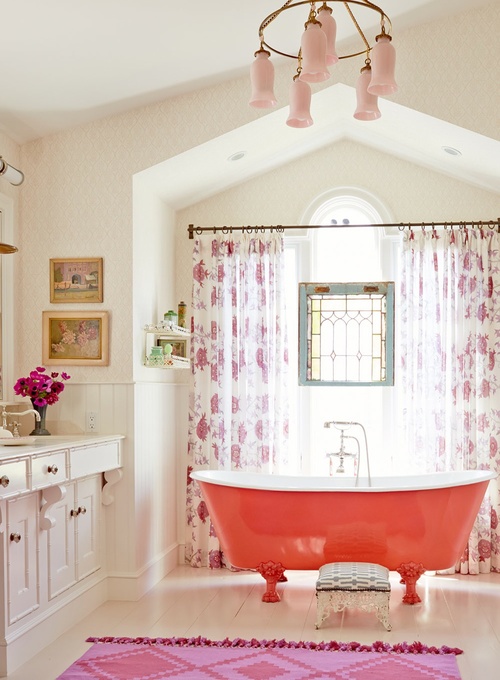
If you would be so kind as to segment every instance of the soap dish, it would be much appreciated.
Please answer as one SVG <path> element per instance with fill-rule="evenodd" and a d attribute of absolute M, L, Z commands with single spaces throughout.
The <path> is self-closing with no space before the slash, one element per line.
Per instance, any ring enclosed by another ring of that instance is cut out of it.
<path fill-rule="evenodd" d="M 0 438 L 0 446 L 16 446 L 29 445 L 35 442 L 36 437 L 28 436 L 23 437 Z"/>

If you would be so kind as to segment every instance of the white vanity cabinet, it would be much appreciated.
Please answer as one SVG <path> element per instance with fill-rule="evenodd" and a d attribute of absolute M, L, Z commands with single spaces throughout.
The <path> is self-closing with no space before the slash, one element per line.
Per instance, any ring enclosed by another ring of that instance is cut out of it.
<path fill-rule="evenodd" d="M 16 447 L 0 443 L 0 571 L 2 578 L 0 589 L 0 677 L 4 677 L 75 623 L 80 612 L 94 608 L 99 598 L 105 599 L 106 567 L 104 544 L 104 512 L 114 499 L 108 488 L 121 479 L 122 436 L 81 436 L 39 437 L 32 445 Z"/>

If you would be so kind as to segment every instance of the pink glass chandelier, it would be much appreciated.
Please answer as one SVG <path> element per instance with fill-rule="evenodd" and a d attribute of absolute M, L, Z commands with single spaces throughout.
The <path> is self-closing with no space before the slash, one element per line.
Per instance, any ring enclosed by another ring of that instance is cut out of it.
<path fill-rule="evenodd" d="M 395 79 L 395 51 L 391 41 L 391 21 L 381 8 L 367 0 L 326 0 L 322 3 L 308 0 L 297 1 L 287 0 L 283 6 L 266 17 L 259 27 L 260 48 L 255 53 L 255 60 L 251 67 L 251 96 L 249 104 L 256 108 L 269 108 L 278 104 L 274 92 L 274 66 L 270 60 L 271 52 L 294 59 L 297 63 L 297 68 L 290 87 L 290 110 L 286 125 L 298 128 L 308 127 L 314 123 L 310 111 L 312 93 L 310 84 L 326 81 L 330 78 L 329 66 L 333 66 L 340 60 L 364 55 L 365 59 L 356 86 L 356 108 L 353 115 L 356 119 L 365 121 L 378 119 L 381 115 L 378 106 L 378 97 L 394 94 L 397 90 Z M 308 13 L 297 54 L 292 54 L 278 50 L 265 41 L 264 30 L 286 11 L 303 5 L 308 5 Z M 337 26 L 331 5 L 341 4 L 356 28 L 364 46 L 362 50 L 350 54 L 338 55 L 336 49 Z M 378 13 L 380 18 L 380 30 L 371 45 L 357 20 L 362 13 L 366 17 L 366 9 Z"/>

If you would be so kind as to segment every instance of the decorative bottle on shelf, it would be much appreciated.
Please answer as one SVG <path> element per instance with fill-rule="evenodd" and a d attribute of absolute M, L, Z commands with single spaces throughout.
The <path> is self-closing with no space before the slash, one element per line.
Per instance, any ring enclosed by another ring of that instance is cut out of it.
<path fill-rule="evenodd" d="M 149 366 L 163 366 L 163 351 L 161 346 L 152 346 L 150 352 L 148 359 Z"/>
<path fill-rule="evenodd" d="M 186 327 L 186 303 L 183 301 L 181 301 L 178 306 L 178 326 L 184 328 Z"/>
<path fill-rule="evenodd" d="M 177 325 L 177 313 L 172 310 L 168 310 L 164 315 L 164 322 L 171 328 L 176 325 Z"/>
<path fill-rule="evenodd" d="M 172 355 L 172 351 L 173 347 L 170 343 L 168 343 L 164 346 L 165 364 L 170 366 L 173 365 Z"/>

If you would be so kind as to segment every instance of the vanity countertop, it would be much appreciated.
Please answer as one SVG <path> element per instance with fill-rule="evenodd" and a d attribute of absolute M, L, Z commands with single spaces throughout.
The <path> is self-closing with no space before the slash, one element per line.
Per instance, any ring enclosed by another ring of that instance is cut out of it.
<path fill-rule="evenodd" d="M 17 438 L 0 438 L 0 461 L 9 458 L 19 458 L 66 448 L 91 446 L 100 444 L 119 439 L 124 439 L 124 435 L 98 435 L 77 434 L 73 435 L 51 435 L 36 437 L 21 437 L 19 444 L 15 443 Z"/>

